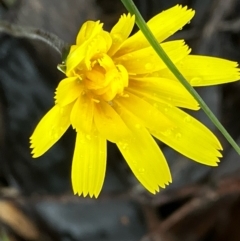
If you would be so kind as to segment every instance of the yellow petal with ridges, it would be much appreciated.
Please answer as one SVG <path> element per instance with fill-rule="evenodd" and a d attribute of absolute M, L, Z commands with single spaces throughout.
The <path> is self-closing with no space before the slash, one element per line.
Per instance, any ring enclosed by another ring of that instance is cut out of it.
<path fill-rule="evenodd" d="M 86 43 L 83 43 L 85 44 L 79 46 L 73 45 L 71 48 L 69 55 L 67 56 L 66 63 L 66 76 L 69 77 L 76 76 L 75 69 L 83 60 L 85 56 L 86 52 Z"/>
<path fill-rule="evenodd" d="M 121 44 L 127 39 L 131 32 L 135 23 L 135 16 L 131 16 L 130 14 L 123 14 L 120 18 L 116 25 L 113 27 L 110 33 L 112 40 L 112 45 L 108 53 L 111 56 L 119 49 Z"/>
<path fill-rule="evenodd" d="M 34 132 L 30 138 L 31 148 L 33 148 L 32 153 L 34 158 L 41 156 L 43 154 L 57 142 L 65 132 L 68 128 L 70 126 L 70 122 L 69 117 L 72 106 L 71 104 L 69 105 L 61 108 L 59 105 L 55 105 L 41 120 L 36 127 Z"/>
<path fill-rule="evenodd" d="M 84 23 L 77 37 L 77 43 L 71 47 L 70 51 L 66 60 L 66 74 L 68 77 L 72 76 L 72 72 L 74 69 L 76 67 L 82 62 L 85 57 L 88 50 L 89 50 L 89 45 L 90 47 L 94 41 L 96 45 L 96 39 L 98 35 L 104 32 L 102 28 L 103 25 L 98 21 L 97 22 L 89 21 L 85 23 Z"/>
<path fill-rule="evenodd" d="M 133 79 L 129 80 L 130 85 L 128 86 L 128 90 L 142 98 L 151 99 L 149 100 L 155 101 L 155 106 L 160 102 L 170 103 L 175 106 L 180 107 L 196 110 L 200 109 L 198 103 L 181 83 L 177 82 L 174 80 L 155 77 L 140 77 L 142 78 L 132 76 Z"/>
<path fill-rule="evenodd" d="M 100 23 L 100 21 L 88 21 L 84 23 L 79 31 L 79 32 L 76 39 L 76 44 L 79 45 L 83 44 L 86 40 L 87 41 L 95 36 L 101 32 L 102 32 L 103 28 L 103 23 Z"/>
<path fill-rule="evenodd" d="M 110 141 L 114 143 L 121 141 L 126 138 L 132 135 L 130 131 L 124 122 L 116 111 L 106 102 L 104 101 L 99 102 L 101 103 L 96 103 L 95 105 L 94 118 L 94 122 L 99 133 L 105 138 Z"/>
<path fill-rule="evenodd" d="M 67 76 L 71 76 L 71 72 L 80 64 L 82 65 L 80 70 L 82 70 L 86 68 L 90 71 L 92 69 L 91 62 L 92 59 L 95 55 L 105 53 L 108 51 L 111 45 L 112 41 L 110 36 L 108 32 L 104 31 L 101 32 L 101 33 L 88 40 L 78 47 L 73 47 L 68 56 L 66 62 L 66 66 L 67 66 L 66 70 L 66 74 Z"/>
<path fill-rule="evenodd" d="M 163 132 L 156 129 L 150 128 L 150 133 L 157 138 L 166 144 L 187 157 L 200 163 L 211 166 L 218 166 L 219 158 L 223 155 L 217 150 L 222 150 L 221 145 L 216 137 L 210 130 L 197 120 L 181 110 L 175 107 L 171 107 L 165 104 L 160 104 L 160 102 L 158 106 L 159 110 L 163 110 L 165 115 L 174 122 L 177 127 L 167 129 Z"/>
<path fill-rule="evenodd" d="M 106 155 L 107 157 L 106 148 L 107 150 L 106 144 L 106 140 L 102 137 L 96 132 L 91 132 L 87 134 L 81 131 L 77 132 L 77 136 L 76 141 L 75 148 L 72 165 L 72 172 L 71 177 L 74 194 L 82 195 L 82 193 L 85 198 L 88 194 L 91 197 L 95 196 L 97 198 L 102 188 L 104 180 L 106 168 Z"/>
<path fill-rule="evenodd" d="M 109 33 L 105 31 L 103 31 L 97 35 L 94 37 L 93 37 L 91 41 L 88 41 L 88 43 L 86 46 L 86 54 L 84 60 L 84 62 L 88 70 L 90 70 L 92 69 L 91 62 L 94 57 L 99 54 L 102 54 L 107 53 L 112 44 L 112 40 Z"/>
<path fill-rule="evenodd" d="M 136 116 L 139 120 L 145 127 L 150 128 L 150 127 L 155 128 L 159 130 L 164 130 L 168 128 L 174 127 L 174 122 L 170 121 L 167 117 L 152 105 L 135 95 L 129 92 L 125 91 L 125 94 L 129 97 L 123 97 L 115 99 L 114 102 L 115 103 L 120 107 L 127 110 Z"/>
<path fill-rule="evenodd" d="M 116 62 L 122 64 L 128 71 L 130 75 L 150 73 L 161 70 L 167 68 L 167 67 L 163 60 L 162 61 L 152 47 L 148 47 L 143 49 L 123 55 L 118 58 L 115 59 Z M 181 60 L 189 54 L 190 50 L 183 40 L 178 40 L 174 41 L 170 41 L 165 43 L 160 44 L 164 50 L 168 55 L 173 62 L 174 63 L 176 63 Z"/>
<path fill-rule="evenodd" d="M 236 67 L 239 65 L 235 62 L 224 59 L 212 57 L 205 56 L 190 55 L 175 65 L 183 75 L 190 83 L 193 86 L 206 86 L 227 83 L 235 81 L 240 80 L 240 69 Z M 166 69 L 158 72 L 161 76 L 166 78 L 177 79 L 173 75 L 170 70 Z"/>
<path fill-rule="evenodd" d="M 56 96 L 55 94 L 56 103 L 60 105 L 60 106 L 64 106 L 69 104 L 75 100 L 83 91 L 83 86 L 78 78 L 79 77 L 72 77 L 64 79 L 59 83 L 59 84 L 56 90 Z"/>
<path fill-rule="evenodd" d="M 117 111 L 128 127 L 134 135 L 133 139 L 130 137 L 124 141 L 116 143 L 123 156 L 136 177 L 145 188 L 150 192 L 154 194 L 159 191 L 159 186 L 163 188 L 167 185 L 172 181 L 170 171 L 167 163 L 164 156 L 156 143 L 152 137 L 143 125 L 141 125 L 141 121 L 137 118 L 130 112 L 122 106 L 116 106 Z"/>
<path fill-rule="evenodd" d="M 149 27 L 153 34 L 159 42 L 163 41 L 180 29 L 190 21 L 194 15 L 194 11 L 185 7 L 179 6 L 181 5 L 177 5 L 167 10 L 162 12 L 154 17 L 147 23 Z M 149 43 L 141 31 L 138 32 L 126 40 L 119 50 L 116 54 L 119 56 L 125 53 L 127 53 L 147 47 Z"/>
<path fill-rule="evenodd" d="M 93 120 L 94 106 L 93 100 L 88 95 L 84 94 L 85 95 L 80 95 L 74 104 L 70 115 L 70 118 L 72 126 L 77 131 L 81 131 L 90 132 L 92 129 Z"/>

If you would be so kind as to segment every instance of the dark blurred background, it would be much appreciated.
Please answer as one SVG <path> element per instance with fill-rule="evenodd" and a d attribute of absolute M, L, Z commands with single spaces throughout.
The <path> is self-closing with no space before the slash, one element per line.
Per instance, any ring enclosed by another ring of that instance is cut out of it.
<path fill-rule="evenodd" d="M 107 174 L 102 193 L 98 199 L 91 199 L 74 196 L 71 189 L 70 176 L 71 164 L 75 138 L 75 133 L 70 129 L 52 149 L 38 159 L 31 159 L 29 144 L 29 138 L 40 118 L 52 107 L 54 90 L 59 82 L 64 77 L 55 67 L 61 60 L 59 54 L 49 46 L 39 41 L 14 37 L 2 32 L 0 36 L 0 241 L 183 241 L 240 241 L 240 158 L 213 126 L 203 112 L 192 113 L 215 132 L 223 144 L 224 156 L 218 168 L 209 168 L 191 161 L 165 146 L 160 144 L 169 162 L 173 176 L 173 184 L 155 196 L 148 194 L 135 179 L 116 147 L 112 144 L 108 144 L 108 159 Z M 146 20 L 163 10 L 178 4 L 187 5 L 196 10 L 196 15 L 189 25 L 170 39 L 185 39 L 192 49 L 192 53 L 222 57 L 240 62 L 240 0 L 136 0 L 135 2 Z M 82 23 L 89 19 L 100 20 L 105 23 L 105 29 L 109 30 L 125 10 L 120 0 L 70 0 L 66 1 L 52 0 L 0 0 L 0 20 L 5 20 L 15 24 L 39 28 L 57 35 L 66 42 L 74 43 L 76 35 Z M 199 92 L 236 141 L 240 144 L 240 104 L 240 83 L 233 83 L 222 86 L 206 88 L 198 88 Z"/>

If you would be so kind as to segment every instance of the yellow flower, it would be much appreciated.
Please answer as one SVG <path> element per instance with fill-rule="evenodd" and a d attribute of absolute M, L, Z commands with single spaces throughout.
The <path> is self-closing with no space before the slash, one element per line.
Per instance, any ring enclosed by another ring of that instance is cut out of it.
<path fill-rule="evenodd" d="M 200 163 L 212 166 L 216 166 L 221 155 L 222 146 L 212 132 L 180 108 L 185 108 L 195 110 L 199 109 L 199 105 L 178 81 L 154 51 L 140 31 L 129 37 L 135 22 L 135 17 L 129 15 L 122 15 L 120 19 L 110 32 L 103 31 L 103 24 L 98 21 L 87 21 L 81 28 L 77 36 L 76 45 L 71 46 L 70 52 L 66 60 L 66 78 L 61 81 L 56 90 L 55 105 L 40 121 L 31 138 L 31 148 L 33 148 L 33 157 L 39 157 L 58 141 L 70 125 L 75 129 L 77 134 L 72 166 L 72 182 L 74 193 L 80 195 L 98 196 L 101 190 L 105 176 L 107 140 L 116 144 L 136 177 L 146 189 L 152 193 L 159 192 L 159 187 L 163 188 L 172 181 L 170 171 L 164 156 L 152 136 L 158 139 L 187 157 Z M 153 17 L 147 24 L 165 51 L 192 86 L 205 86 L 230 82 L 238 80 L 240 75 L 237 63 L 222 59 L 203 56 L 189 55 L 190 50 L 183 40 L 163 42 L 171 35 L 180 29 L 191 20 L 194 15 L 194 11 L 178 5 Z"/>

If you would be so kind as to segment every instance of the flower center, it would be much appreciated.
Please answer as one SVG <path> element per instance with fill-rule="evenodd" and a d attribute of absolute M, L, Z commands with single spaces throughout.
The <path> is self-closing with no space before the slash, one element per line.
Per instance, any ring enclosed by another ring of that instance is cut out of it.
<path fill-rule="evenodd" d="M 90 64 L 87 68 L 85 64 L 85 70 L 78 68 L 76 73 L 83 82 L 86 91 L 90 91 L 98 98 L 100 97 L 106 101 L 110 101 L 114 99 L 118 95 L 122 95 L 124 91 L 124 88 L 128 86 L 128 73 L 124 66 L 120 65 L 115 65 L 111 57 L 104 53 L 103 54 L 99 54 L 94 57 L 90 60 Z"/>

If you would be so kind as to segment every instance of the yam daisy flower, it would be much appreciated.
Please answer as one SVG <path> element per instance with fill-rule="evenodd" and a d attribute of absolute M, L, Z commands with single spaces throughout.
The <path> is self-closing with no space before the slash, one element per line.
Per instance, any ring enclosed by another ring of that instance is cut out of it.
<path fill-rule="evenodd" d="M 76 44 L 71 46 L 70 52 L 65 63 L 65 69 L 66 78 L 61 81 L 56 90 L 54 107 L 42 118 L 31 137 L 31 145 L 33 157 L 39 157 L 58 141 L 70 125 L 75 129 L 77 134 L 72 166 L 72 185 L 75 194 L 84 196 L 88 195 L 98 197 L 105 178 L 107 141 L 115 143 L 121 152 L 135 176 L 146 189 L 152 193 L 158 192 L 172 181 L 168 165 L 162 152 L 152 137 L 154 137 L 196 162 L 212 166 L 216 166 L 221 156 L 222 147 L 218 140 L 211 131 L 198 121 L 183 111 L 182 108 L 198 110 L 200 106 L 178 81 L 154 51 L 140 31 L 129 37 L 135 22 L 134 16 L 124 14 L 110 32 L 103 31 L 103 24 L 98 21 L 88 21 L 83 24 L 77 36 Z M 190 55 L 190 50 L 183 40 L 164 41 L 170 36 L 180 29 L 191 20 L 194 15 L 194 11 L 178 5 L 153 17 L 147 24 L 165 51 L 192 86 L 205 86 L 225 83 L 238 80 L 240 75 L 237 63 L 222 59 L 204 56 Z"/>

